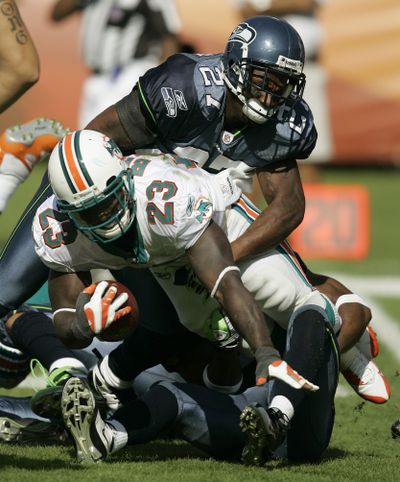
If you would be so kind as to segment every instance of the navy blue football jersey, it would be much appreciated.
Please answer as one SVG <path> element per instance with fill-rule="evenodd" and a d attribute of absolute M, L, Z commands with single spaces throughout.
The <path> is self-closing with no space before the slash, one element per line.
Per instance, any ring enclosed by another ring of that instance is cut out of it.
<path fill-rule="evenodd" d="M 135 116 L 129 114 L 130 96 L 138 95 L 141 112 L 146 119 L 146 128 L 156 134 L 153 140 L 154 146 L 165 152 L 173 152 L 181 157 L 192 159 L 208 171 L 216 172 L 229 167 L 236 167 L 249 171 L 267 166 L 275 162 L 307 158 L 315 146 L 317 135 L 310 109 L 304 100 L 282 106 L 274 117 L 264 124 L 258 125 L 250 122 L 241 129 L 231 133 L 224 129 L 224 115 L 227 90 L 222 77 L 221 68 L 221 54 L 206 55 L 192 54 L 176 54 L 157 67 L 149 70 L 140 78 L 132 93 L 117 104 L 119 116 L 128 134 Z"/>

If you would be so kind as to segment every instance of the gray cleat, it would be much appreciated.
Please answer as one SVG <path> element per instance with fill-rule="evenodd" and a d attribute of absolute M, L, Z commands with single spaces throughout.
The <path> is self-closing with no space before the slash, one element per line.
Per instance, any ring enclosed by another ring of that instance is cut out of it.
<path fill-rule="evenodd" d="M 90 464 L 98 462 L 105 458 L 111 453 L 113 445 L 113 432 L 111 428 L 102 418 L 96 403 L 95 397 L 86 381 L 80 378 L 72 377 L 65 384 L 61 399 L 62 412 L 65 425 L 72 437 L 75 445 L 77 461 L 81 463 L 86 463 Z"/>

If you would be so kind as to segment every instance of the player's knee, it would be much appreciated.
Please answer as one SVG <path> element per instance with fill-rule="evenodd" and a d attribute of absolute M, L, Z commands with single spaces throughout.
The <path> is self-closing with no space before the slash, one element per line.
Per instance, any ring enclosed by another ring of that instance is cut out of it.
<path fill-rule="evenodd" d="M 317 306 L 314 307 L 308 306 L 299 309 L 293 314 L 289 321 L 287 333 L 291 337 L 296 333 L 302 334 L 305 336 L 306 333 L 319 333 L 323 334 L 326 330 L 327 323 L 325 314 L 321 308 Z"/>

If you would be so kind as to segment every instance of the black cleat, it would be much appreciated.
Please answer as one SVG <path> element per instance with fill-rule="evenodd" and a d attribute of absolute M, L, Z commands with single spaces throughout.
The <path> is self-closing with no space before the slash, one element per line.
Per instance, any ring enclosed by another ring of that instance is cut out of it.
<path fill-rule="evenodd" d="M 240 428 L 247 436 L 247 443 L 242 452 L 242 462 L 246 465 L 253 465 L 260 466 L 270 459 L 273 452 L 284 442 L 289 425 L 289 419 L 279 409 L 273 408 L 265 409 L 257 404 L 246 406 L 240 417 Z"/>
<path fill-rule="evenodd" d="M 391 427 L 391 431 L 392 437 L 393 439 L 400 438 L 400 419 L 394 422 Z"/>

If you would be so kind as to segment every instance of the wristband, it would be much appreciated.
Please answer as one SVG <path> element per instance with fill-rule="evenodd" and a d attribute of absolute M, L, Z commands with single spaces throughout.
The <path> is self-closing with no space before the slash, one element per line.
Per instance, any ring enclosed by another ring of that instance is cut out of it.
<path fill-rule="evenodd" d="M 336 302 L 335 307 L 338 311 L 343 304 L 352 303 L 357 303 L 362 305 L 368 308 L 370 308 L 366 303 L 359 295 L 352 293 L 350 294 L 346 294 L 339 296 L 339 297 Z"/>
<path fill-rule="evenodd" d="M 280 353 L 272 346 L 262 346 L 258 348 L 257 349 L 255 353 L 255 357 L 258 363 L 262 362 L 266 364 L 267 366 L 271 364 L 273 362 L 281 359 Z"/>
<path fill-rule="evenodd" d="M 53 312 L 53 317 L 54 319 L 56 315 L 61 312 L 71 312 L 75 313 L 76 311 L 76 309 L 74 308 L 59 308 Z"/>
<path fill-rule="evenodd" d="M 215 283 L 210 295 L 213 299 L 215 295 L 224 276 L 230 271 L 238 271 L 240 274 L 240 270 L 239 267 L 235 266 L 228 266 L 222 270 L 219 275 Z"/>

